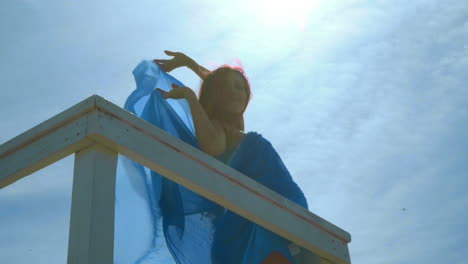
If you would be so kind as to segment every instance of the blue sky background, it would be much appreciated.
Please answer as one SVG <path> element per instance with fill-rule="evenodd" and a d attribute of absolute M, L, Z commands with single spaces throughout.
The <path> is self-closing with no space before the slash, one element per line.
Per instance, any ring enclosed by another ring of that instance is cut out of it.
<path fill-rule="evenodd" d="M 135 86 L 131 71 L 142 59 L 165 58 L 164 49 L 184 52 L 209 69 L 240 59 L 252 83 L 253 99 L 245 114 L 246 130 L 260 133 L 271 142 L 306 195 L 311 211 L 351 233 L 353 240 L 349 246 L 352 262 L 367 264 L 389 263 L 468 264 L 468 204 L 468 0 L 424 1 L 306 1 L 290 0 L 279 3 L 263 0 L 213 1 L 65 1 L 1 0 L 0 5 L 0 132 L 0 142 L 6 141 L 93 94 L 98 94 L 121 106 Z M 73 160 L 70 156 L 0 191 L 0 263 L 66 263 Z M 171 73 L 197 92 L 201 81 L 187 69 L 178 69 Z"/>

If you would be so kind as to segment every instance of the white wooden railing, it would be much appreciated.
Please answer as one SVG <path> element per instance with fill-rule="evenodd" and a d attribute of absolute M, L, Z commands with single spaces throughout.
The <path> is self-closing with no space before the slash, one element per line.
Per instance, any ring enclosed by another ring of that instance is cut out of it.
<path fill-rule="evenodd" d="M 211 200 L 288 239 L 301 250 L 295 257 L 299 263 L 351 263 L 347 244 L 352 240 L 350 234 L 251 179 L 212 157 L 191 146 L 97 95 L 94 95 L 5 143 L 0 146 L 0 189 L 71 154 L 75 153 L 73 186 L 68 253 L 68 264 L 94 264 L 113 263 L 115 189 L 117 158 L 118 154 L 124 155 L 177 183 Z"/>

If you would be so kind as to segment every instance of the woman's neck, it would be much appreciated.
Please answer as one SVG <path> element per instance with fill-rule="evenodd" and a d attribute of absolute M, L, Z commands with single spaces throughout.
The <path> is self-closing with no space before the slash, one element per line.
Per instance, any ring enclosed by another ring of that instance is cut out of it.
<path fill-rule="evenodd" d="M 234 148 L 239 145 L 245 135 L 246 134 L 242 131 L 226 123 L 225 125 L 224 123 L 224 128 L 226 135 L 226 148 L 229 149 Z"/>

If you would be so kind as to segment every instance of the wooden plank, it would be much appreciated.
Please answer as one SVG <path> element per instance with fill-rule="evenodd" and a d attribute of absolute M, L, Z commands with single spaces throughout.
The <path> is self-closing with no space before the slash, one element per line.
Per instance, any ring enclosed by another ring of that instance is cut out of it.
<path fill-rule="evenodd" d="M 12 153 L 16 151 L 26 145 L 38 140 L 46 135 L 51 133 L 55 130 L 82 117 L 87 113 L 91 111 L 96 110 L 96 98 L 102 98 L 96 95 L 94 95 L 75 105 L 43 122 L 8 141 L 0 145 L 0 160 Z"/>
<path fill-rule="evenodd" d="M 68 264 L 113 264 L 114 231 L 115 186 L 116 180 L 117 153 L 97 144 L 95 144 L 76 153 L 73 183 L 73 187 L 68 250 Z"/>
<path fill-rule="evenodd" d="M 53 129 L 48 129 L 46 125 L 42 124 L 37 128 L 32 129 L 23 134 L 20 139 L 16 139 L 8 145 L 16 150 L 12 151 L 6 148 L 4 150 L 4 156 L 0 158 L 0 188 L 7 186 L 20 179 L 67 156 L 88 145 L 94 142 L 86 137 L 87 121 L 87 116 L 85 115 L 77 119 L 71 118 L 66 123 L 67 119 L 62 119 L 61 126 L 53 126 Z M 43 133 L 39 136 L 34 135 L 34 130 L 43 130 L 48 132 Z"/>
<path fill-rule="evenodd" d="M 96 99 L 100 96 L 94 95 L 54 116 L 8 141 L 0 145 L 0 189 L 44 167 L 61 159 L 90 144 L 92 142 L 86 139 L 85 134 L 87 124 L 86 121 L 86 114 L 91 111 L 96 110 Z"/>
<path fill-rule="evenodd" d="M 294 244 L 290 244 L 292 245 L 289 245 L 290 251 L 291 251 L 295 261 L 298 264 L 320 264 L 320 256 L 319 256 L 308 250 L 298 246 Z"/>
<path fill-rule="evenodd" d="M 325 258 L 320 258 L 320 262 L 318 263 L 323 264 L 334 264 L 334 262 Z"/>
<path fill-rule="evenodd" d="M 146 122 L 136 125 L 136 120 L 130 120 L 136 116 L 126 113 L 117 113 L 93 113 L 90 117 L 89 136 L 94 140 L 129 157 L 174 181 L 263 226 L 268 229 L 317 254 L 328 258 L 337 263 L 350 263 L 346 239 L 350 237 L 348 233 L 336 227 L 308 211 L 230 167 L 209 156 Z M 104 109 L 97 103 L 99 110 Z"/>

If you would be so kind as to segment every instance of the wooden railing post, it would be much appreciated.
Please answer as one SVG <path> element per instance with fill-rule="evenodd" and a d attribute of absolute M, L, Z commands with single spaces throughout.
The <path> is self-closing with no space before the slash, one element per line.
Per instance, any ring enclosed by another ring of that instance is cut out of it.
<path fill-rule="evenodd" d="M 80 151 L 75 154 L 74 173 L 69 237 L 68 254 L 68 264 L 113 264 L 114 235 L 114 224 L 115 192 L 117 157 L 117 153 L 99 144 L 95 144 Z"/>

